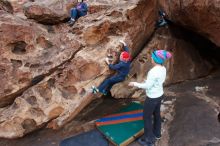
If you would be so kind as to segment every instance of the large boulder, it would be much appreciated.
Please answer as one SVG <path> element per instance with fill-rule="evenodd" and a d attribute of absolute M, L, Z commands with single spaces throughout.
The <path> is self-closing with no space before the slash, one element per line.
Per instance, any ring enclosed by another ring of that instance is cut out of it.
<path fill-rule="evenodd" d="M 1 76 L 5 79 L 1 85 L 3 89 L 11 87 L 13 89 L 7 91 L 7 96 L 2 90 L 1 103 L 7 97 L 13 95 L 14 102 L 10 101 L 10 106 L 0 109 L 0 137 L 13 138 L 22 136 L 34 130 L 39 128 L 47 122 L 49 127 L 54 128 L 59 128 L 76 116 L 94 97 L 86 91 L 93 85 L 99 85 L 109 74 L 108 68 L 104 62 L 107 52 L 110 48 L 116 51 L 120 44 L 118 40 L 123 39 L 128 43 L 131 53 L 134 54 L 140 51 L 146 40 L 152 33 L 154 29 L 154 22 L 156 18 L 156 10 L 153 8 L 157 5 L 155 0 L 136 0 L 134 1 L 110 1 L 90 2 L 89 4 L 92 9 L 89 15 L 78 20 L 72 29 L 63 24 L 52 26 L 44 26 L 22 20 L 11 15 L 2 14 L 1 21 L 1 32 L 7 34 L 3 39 L 1 36 L 1 47 L 2 67 Z M 15 96 L 14 92 L 20 88 L 23 87 L 20 93 Z M 9 19 L 4 22 L 6 15 Z M 4 25 L 7 21 L 11 24 Z"/>
<path fill-rule="evenodd" d="M 24 5 L 24 12 L 27 18 L 33 19 L 37 21 L 38 22 L 46 24 L 56 24 L 62 22 L 69 17 L 70 17 L 70 13 L 69 11 L 74 1 L 72 0 L 68 1 L 52 0 L 37 0 L 33 2 L 29 2 Z"/>
<path fill-rule="evenodd" d="M 111 91 L 112 95 L 116 98 L 136 98 L 145 97 L 146 95 L 144 90 L 140 90 L 135 88 L 128 87 L 128 83 L 132 81 L 142 82 L 146 79 L 147 73 L 152 67 L 151 58 L 151 51 L 158 49 L 162 49 L 170 51 L 172 54 L 172 58 L 165 63 L 167 70 L 167 78 L 165 82 L 165 85 L 176 83 L 208 75 L 212 68 L 212 66 L 208 60 L 204 60 L 195 46 L 188 41 L 183 37 L 185 32 L 177 29 L 172 30 L 174 28 L 169 29 L 162 28 L 157 30 L 150 42 L 145 46 L 143 50 L 138 56 L 132 63 L 132 68 L 130 72 L 127 80 L 119 84 L 115 85 Z"/>
<path fill-rule="evenodd" d="M 200 34 L 209 39 L 215 44 L 220 47 L 220 34 L 218 33 L 220 30 L 220 1 L 218 0 L 208 0 L 210 1 L 204 0 L 183 0 L 185 1 L 179 0 L 168 0 L 170 1 L 164 0 L 160 0 L 161 6 L 167 13 L 170 20 L 181 25 L 190 29 Z"/>

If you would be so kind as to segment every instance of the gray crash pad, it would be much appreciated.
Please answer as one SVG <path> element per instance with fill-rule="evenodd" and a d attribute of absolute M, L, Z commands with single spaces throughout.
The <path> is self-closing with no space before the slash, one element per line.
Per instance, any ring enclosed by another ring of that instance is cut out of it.
<path fill-rule="evenodd" d="M 63 140 L 62 142 L 61 140 L 60 146 L 108 146 L 108 142 L 105 138 L 99 131 L 95 129 L 96 130 L 92 130 L 88 132 L 82 133 L 78 135 L 71 137 L 68 138 Z"/>

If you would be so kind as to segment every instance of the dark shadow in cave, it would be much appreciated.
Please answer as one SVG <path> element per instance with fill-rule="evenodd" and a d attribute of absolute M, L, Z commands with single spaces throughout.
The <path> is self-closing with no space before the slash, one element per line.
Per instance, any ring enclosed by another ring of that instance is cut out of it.
<path fill-rule="evenodd" d="M 219 111 L 218 118 L 219 124 L 220 122 L 220 113 Z"/>
<path fill-rule="evenodd" d="M 204 36 L 201 35 L 191 30 L 178 25 L 170 21 L 169 22 L 169 26 L 171 29 L 171 33 L 177 38 L 182 39 L 192 44 L 198 51 L 203 59 L 209 62 L 213 65 L 214 69 L 213 67 L 214 70 L 219 69 L 220 69 L 220 47 L 217 46 L 212 42 Z"/>

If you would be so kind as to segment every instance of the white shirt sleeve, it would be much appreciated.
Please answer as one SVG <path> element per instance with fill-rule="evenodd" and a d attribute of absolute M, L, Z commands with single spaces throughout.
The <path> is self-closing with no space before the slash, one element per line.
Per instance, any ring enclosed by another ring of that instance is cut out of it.
<path fill-rule="evenodd" d="M 138 87 L 139 88 L 146 89 L 144 90 L 148 90 L 154 85 L 155 79 L 154 74 L 151 69 L 148 73 L 147 78 L 143 83 L 140 83 L 134 82 L 134 86 Z"/>

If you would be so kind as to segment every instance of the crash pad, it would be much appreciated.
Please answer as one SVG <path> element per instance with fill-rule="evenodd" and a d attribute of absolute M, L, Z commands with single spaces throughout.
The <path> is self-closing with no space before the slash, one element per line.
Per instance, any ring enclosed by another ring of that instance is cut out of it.
<path fill-rule="evenodd" d="M 61 141 L 60 146 L 108 146 L 108 142 L 107 139 L 105 139 L 103 135 L 96 129 L 94 130 L 90 130 L 92 131 L 82 133 L 78 135 L 70 137 Z"/>
<path fill-rule="evenodd" d="M 143 112 L 143 107 L 144 106 L 139 103 L 133 102 L 132 103 L 113 114 L 104 117 L 97 120 L 96 123 L 97 129 L 110 141 L 115 145 L 120 146 L 126 146 L 137 138 L 143 135 L 144 131 Z"/>

